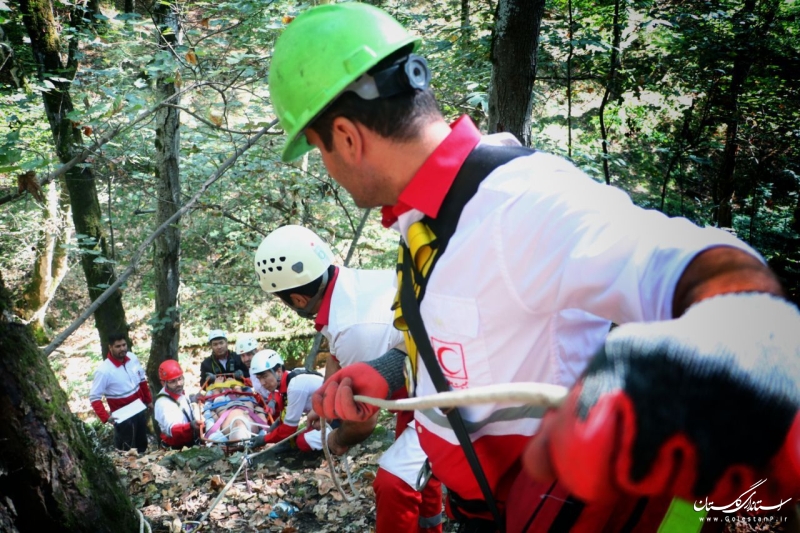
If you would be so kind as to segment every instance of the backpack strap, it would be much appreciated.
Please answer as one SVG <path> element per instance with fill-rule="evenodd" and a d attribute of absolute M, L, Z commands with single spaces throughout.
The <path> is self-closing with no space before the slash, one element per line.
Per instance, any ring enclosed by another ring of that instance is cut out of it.
<path fill-rule="evenodd" d="M 432 256 L 432 262 L 423 275 L 417 267 L 407 246 L 403 243 L 402 263 L 397 267 L 401 269 L 403 281 L 399 289 L 399 300 L 402 316 L 413 339 L 419 354 L 438 393 L 452 390 L 438 363 L 420 312 L 419 305 L 423 300 L 430 275 L 444 252 L 457 227 L 463 208 L 476 193 L 482 181 L 495 169 L 511 160 L 532 154 L 533 150 L 519 146 L 478 146 L 467 157 L 445 198 L 436 218 L 424 217 L 421 221 L 430 228 L 435 236 L 429 245 L 436 251 Z M 480 488 L 487 505 L 493 516 L 498 531 L 504 531 L 504 522 L 459 409 L 455 408 L 445 413 Z"/>

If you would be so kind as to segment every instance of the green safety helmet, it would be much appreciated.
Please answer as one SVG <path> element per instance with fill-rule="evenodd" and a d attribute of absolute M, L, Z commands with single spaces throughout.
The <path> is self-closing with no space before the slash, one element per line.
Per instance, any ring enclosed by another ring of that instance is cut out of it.
<path fill-rule="evenodd" d="M 286 162 L 296 159 L 313 148 L 308 142 L 304 133 L 305 128 L 353 82 L 385 58 L 411 44 L 410 52 L 419 46 L 420 38 L 411 34 L 384 10 L 365 4 L 352 2 L 317 6 L 301 14 L 289 24 L 275 44 L 269 72 L 269 88 L 274 110 L 287 136 L 287 140 L 281 159 Z"/>

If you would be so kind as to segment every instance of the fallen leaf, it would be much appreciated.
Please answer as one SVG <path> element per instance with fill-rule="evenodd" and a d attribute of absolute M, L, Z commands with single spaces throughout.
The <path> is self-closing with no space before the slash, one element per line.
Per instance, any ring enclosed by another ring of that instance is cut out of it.
<path fill-rule="evenodd" d="M 210 20 L 207 16 L 206 18 L 203 18 L 200 22 L 200 26 L 203 28 L 208 29 Z"/>
<path fill-rule="evenodd" d="M 185 55 L 186 61 L 192 65 L 196 65 L 198 64 L 198 60 L 196 55 L 193 51 L 189 50 Z"/>
<path fill-rule="evenodd" d="M 93 131 L 92 127 L 87 125 L 82 128 L 83 134 L 87 136 L 91 136 L 93 132 Z"/>
<path fill-rule="evenodd" d="M 216 490 L 220 489 L 224 487 L 226 483 L 223 481 L 220 475 L 215 475 L 210 478 L 210 485 L 212 490 Z"/>
<path fill-rule="evenodd" d="M 283 25 L 284 24 L 288 24 L 293 21 L 295 17 L 293 16 L 288 15 L 284 15 L 282 18 Z"/>
<path fill-rule="evenodd" d="M 26 191 L 32 195 L 38 202 L 43 203 L 45 201 L 41 187 L 36 178 L 36 171 L 29 171 L 17 176 L 18 192 L 20 194 Z"/>

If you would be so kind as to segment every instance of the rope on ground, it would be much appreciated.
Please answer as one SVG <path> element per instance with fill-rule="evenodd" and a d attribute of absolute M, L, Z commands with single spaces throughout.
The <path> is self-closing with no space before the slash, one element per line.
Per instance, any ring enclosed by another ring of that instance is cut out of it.
<path fill-rule="evenodd" d="M 144 533 L 144 530 L 146 526 L 146 528 L 148 533 L 152 533 L 152 531 L 151 527 L 149 523 L 145 518 L 143 514 L 140 510 L 137 509 L 136 511 L 139 517 L 140 521 L 140 526 L 139 533 Z"/>
<path fill-rule="evenodd" d="M 324 418 L 320 416 L 320 428 L 323 451 L 329 467 L 330 474 L 336 488 L 343 497 L 345 501 L 349 503 L 356 500 L 360 496 L 360 492 L 355 488 L 350 475 L 347 457 L 347 453 L 344 454 L 342 460 L 348 483 L 354 496 L 348 496 L 345 492 L 338 479 L 336 472 L 332 454 L 330 452 L 327 442 L 327 424 Z"/>
<path fill-rule="evenodd" d="M 294 433 L 290 435 L 266 449 L 252 454 L 247 454 L 247 446 L 242 456 L 242 460 L 240 465 L 227 484 L 225 485 L 211 505 L 198 521 L 185 521 L 184 524 L 198 524 L 198 528 L 191 530 L 195 533 L 201 530 L 206 519 L 226 493 L 232 486 L 234 481 L 244 467 L 251 459 L 269 451 L 278 446 L 288 441 L 303 432 L 306 428 L 302 427 Z"/>
<path fill-rule="evenodd" d="M 404 411 L 437 408 L 449 408 L 491 403 L 519 403 L 547 408 L 555 408 L 560 406 L 565 399 L 568 391 L 567 387 L 543 383 L 505 383 L 473 388 L 465 390 L 443 392 L 427 396 L 397 400 L 385 400 L 359 395 L 354 396 L 355 401 L 364 403 L 386 409 Z"/>

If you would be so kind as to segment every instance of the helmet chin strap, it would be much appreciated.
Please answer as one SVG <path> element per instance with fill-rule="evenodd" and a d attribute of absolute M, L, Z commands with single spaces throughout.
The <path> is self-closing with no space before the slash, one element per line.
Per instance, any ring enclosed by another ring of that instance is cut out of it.
<path fill-rule="evenodd" d="M 316 313 L 313 310 L 322 298 L 327 287 L 329 276 L 327 268 L 322 275 L 322 280 L 316 294 L 310 299 L 305 307 L 301 308 L 293 306 L 289 306 L 301 317 L 310 319 L 315 317 Z"/>

